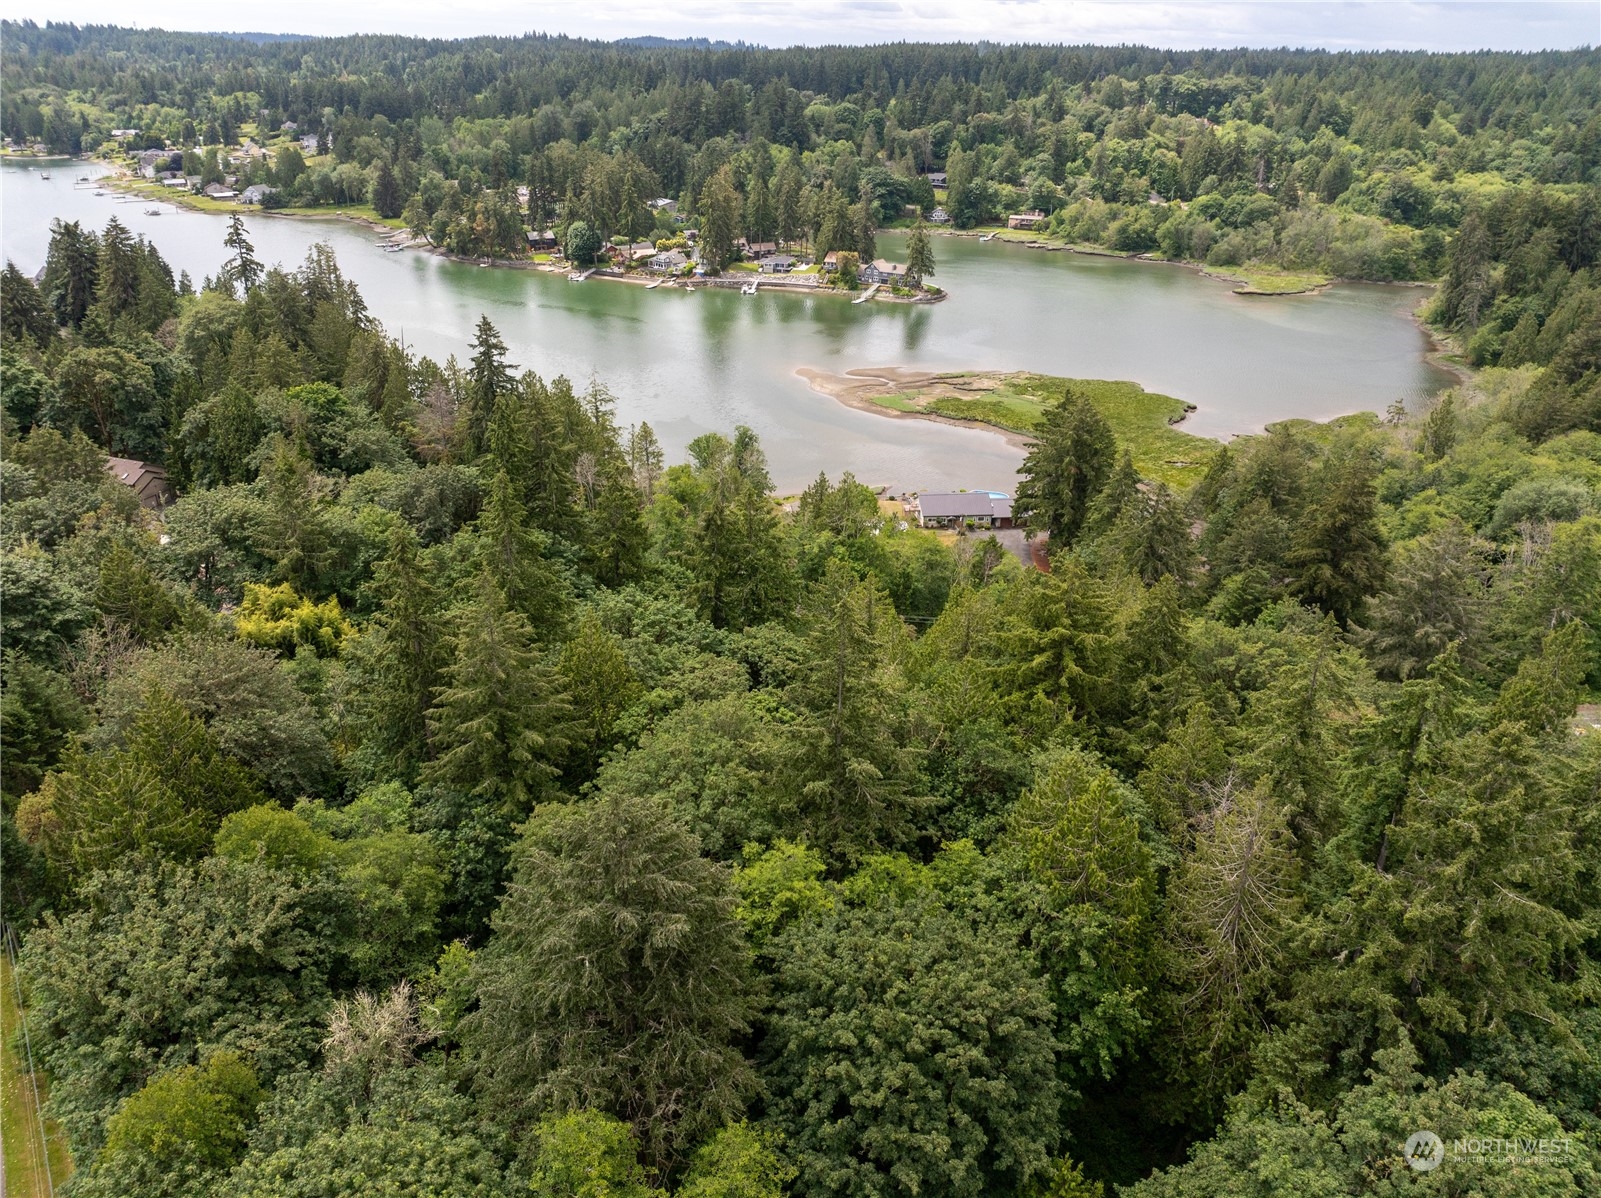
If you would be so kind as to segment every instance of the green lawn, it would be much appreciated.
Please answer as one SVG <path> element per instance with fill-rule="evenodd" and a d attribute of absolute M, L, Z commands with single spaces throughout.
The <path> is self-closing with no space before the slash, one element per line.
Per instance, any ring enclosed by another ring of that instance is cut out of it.
<path fill-rule="evenodd" d="M 52 1120 L 44 1124 L 49 1137 L 48 1151 L 41 1149 L 40 1126 L 35 1100 L 34 1079 L 27 1071 L 22 1042 L 16 985 L 7 954 L 0 953 L 0 1140 L 4 1146 L 4 1167 L 7 1194 L 22 1198 L 51 1193 L 45 1171 L 58 1189 L 72 1173 L 72 1165 L 62 1133 Z M 38 1078 L 38 1092 L 41 1100 L 49 1096 L 45 1079 Z"/>

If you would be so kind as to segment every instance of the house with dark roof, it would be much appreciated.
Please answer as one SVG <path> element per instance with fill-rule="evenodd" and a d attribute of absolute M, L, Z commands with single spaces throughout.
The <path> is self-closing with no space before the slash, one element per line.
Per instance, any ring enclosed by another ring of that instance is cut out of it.
<path fill-rule="evenodd" d="M 921 493 L 908 504 L 909 510 L 915 514 L 920 528 L 955 528 L 972 527 L 1005 529 L 1013 527 L 1012 500 L 1001 493 L 984 491 L 964 491 L 951 493 Z"/>
<path fill-rule="evenodd" d="M 795 269 L 796 259 L 788 255 L 774 254 L 760 259 L 759 268 L 762 273 L 771 274 L 789 274 Z"/>
<path fill-rule="evenodd" d="M 160 510 L 171 504 L 177 497 L 163 467 L 157 464 L 117 457 L 107 457 L 107 468 L 115 479 L 132 490 L 144 507 Z"/>
<path fill-rule="evenodd" d="M 862 264 L 859 270 L 859 278 L 863 283 L 899 285 L 905 283 L 906 265 L 879 258 L 869 263 Z"/>

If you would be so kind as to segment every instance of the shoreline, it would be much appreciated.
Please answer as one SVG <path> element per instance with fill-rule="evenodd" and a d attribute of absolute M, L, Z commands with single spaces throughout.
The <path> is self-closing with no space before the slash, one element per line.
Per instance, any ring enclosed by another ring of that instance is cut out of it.
<path fill-rule="evenodd" d="M 1425 281 L 1375 281 L 1337 277 L 1295 290 L 1263 290 L 1243 277 L 1190 260 L 1165 259 L 1148 254 L 1131 254 L 1094 246 L 1002 236 L 997 239 L 1027 249 L 1111 258 L 1193 270 L 1203 277 L 1240 285 L 1231 289 L 1233 295 L 1268 298 L 1321 294 L 1340 284 L 1406 287 L 1433 291 L 1439 284 Z M 296 220 L 337 220 L 350 222 L 391 238 L 407 231 L 360 215 L 337 210 L 330 212 L 292 212 L 240 205 L 221 210 L 196 204 L 191 193 L 175 194 L 129 173 L 127 168 L 100 158 L 63 156 L 52 161 L 88 161 L 106 166 L 111 173 L 95 181 L 154 202 L 165 202 L 192 212 L 219 215 L 232 211 Z M 1428 342 L 1422 360 L 1463 384 L 1471 383 L 1477 372 L 1461 360 L 1460 348 L 1450 334 L 1432 325 L 1422 314 L 1425 298 L 1408 315 Z M 413 242 L 401 248 L 420 250 L 462 264 L 568 274 L 569 266 L 516 259 L 484 259 L 457 255 L 427 243 Z M 684 290 L 678 278 L 595 272 L 591 277 L 643 286 L 662 278 L 665 289 Z M 876 294 L 870 302 L 921 304 L 942 303 L 951 293 L 943 288 L 936 293 L 913 297 Z M 860 293 L 825 287 L 796 287 L 776 283 L 768 293 L 782 291 L 856 298 Z M 976 240 L 1004 230 L 961 230 L 935 226 L 928 230 L 933 235 Z M 966 427 L 995 428 L 989 425 L 926 414 L 919 417 Z M 695 280 L 708 288 L 725 289 L 743 280 Z M 874 412 L 894 414 L 893 410 L 869 404 Z M 880 231 L 899 234 L 905 230 L 890 228 Z M 994 429 L 1004 436 L 1014 436 L 1005 430 Z M 813 386 L 827 395 L 831 391 Z"/>
<path fill-rule="evenodd" d="M 854 368 L 842 374 L 802 366 L 793 372 L 807 381 L 813 391 L 831 398 L 849 408 L 892 419 L 913 419 L 995 434 L 1013 448 L 1026 452 L 1034 441 L 1023 434 L 981 421 L 960 419 L 926 411 L 905 411 L 884 406 L 873 401 L 868 394 L 886 384 L 903 389 L 924 385 L 936 379 L 941 372 L 902 367 Z"/>
<path fill-rule="evenodd" d="M 1016 231 L 990 227 L 967 230 L 932 226 L 927 230 L 933 235 L 982 241 L 986 237 L 1025 249 L 1109 258 L 1190 269 L 1203 277 L 1239 285 L 1230 290 L 1236 295 L 1269 298 L 1320 294 L 1336 286 L 1354 284 L 1434 289 L 1438 283 L 1424 280 L 1391 280 L 1387 281 L 1317 276 L 1318 282 L 1285 289 L 1260 288 L 1248 275 L 1268 272 L 1231 273 L 1229 268 L 1210 267 L 1202 261 L 1162 258 L 1150 253 L 1127 253 L 1093 245 L 1045 240 L 1036 236 L 1024 237 L 1004 235 Z M 905 233 L 906 229 L 890 228 L 880 232 Z M 1295 272 L 1279 272 L 1290 278 L 1297 277 Z"/>
<path fill-rule="evenodd" d="M 91 158 L 108 166 L 114 172 L 95 181 L 152 202 L 164 202 L 200 214 L 223 215 L 236 211 L 244 214 L 296 220 L 343 220 L 391 238 L 411 232 L 364 216 L 337 210 L 329 212 L 298 212 L 269 209 L 253 205 L 232 205 L 223 209 L 195 203 L 193 193 L 169 194 L 166 188 L 153 188 L 147 180 L 130 175 L 125 168 Z M 574 268 L 569 264 L 455 254 L 439 246 L 413 239 L 399 246 L 404 250 L 417 250 L 458 263 L 496 269 L 534 270 L 555 274 L 569 274 Z M 663 288 L 686 290 L 679 284 L 685 281 L 710 290 L 745 286 L 750 280 L 728 274 L 699 278 L 621 273 L 597 267 L 587 278 L 645 286 L 661 280 Z M 779 293 L 849 297 L 853 302 L 861 293 L 828 286 L 799 286 L 775 282 L 772 277 L 752 276 L 768 284 L 767 294 Z M 950 296 L 946 289 L 917 296 L 872 295 L 872 303 L 929 304 L 942 302 Z"/>
<path fill-rule="evenodd" d="M 1035 444 L 1034 431 L 1063 386 L 1073 387 L 1100 412 L 1123 447 L 1130 451 L 1142 476 L 1182 488 L 1199 481 L 1211 460 L 1225 447 L 1221 439 L 1186 432 L 1183 423 L 1197 406 L 1174 396 L 1151 392 L 1128 380 L 1078 379 L 1014 370 L 934 370 L 904 366 L 854 368 L 841 372 L 804 366 L 794 370 L 815 391 L 847 407 L 891 419 L 907 417 L 999 435 L 1011 450 L 1026 454 Z"/>

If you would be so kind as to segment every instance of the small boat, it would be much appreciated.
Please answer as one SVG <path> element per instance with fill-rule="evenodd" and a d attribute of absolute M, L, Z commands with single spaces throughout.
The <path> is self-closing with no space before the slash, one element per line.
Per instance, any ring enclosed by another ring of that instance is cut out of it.
<path fill-rule="evenodd" d="M 757 294 L 759 279 L 741 287 L 741 294 L 748 296 Z"/>
<path fill-rule="evenodd" d="M 406 247 L 402 244 L 387 244 L 382 246 L 384 252 L 393 253 L 403 251 Z"/>
<path fill-rule="evenodd" d="M 108 193 L 101 189 L 96 189 L 93 194 L 98 197 L 103 197 Z"/>
<path fill-rule="evenodd" d="M 151 216 L 157 216 L 161 215 L 161 210 L 158 208 L 146 208 L 144 211 L 144 215 Z"/>
<path fill-rule="evenodd" d="M 46 170 L 41 173 L 41 179 L 46 180 L 51 180 L 51 171 Z"/>

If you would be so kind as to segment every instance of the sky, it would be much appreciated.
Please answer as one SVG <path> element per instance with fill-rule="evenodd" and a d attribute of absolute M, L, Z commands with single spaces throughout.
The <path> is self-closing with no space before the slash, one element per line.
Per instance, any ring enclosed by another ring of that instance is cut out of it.
<path fill-rule="evenodd" d="M 344 0 L 274 0 L 270 4 L 220 5 L 213 0 L 144 0 L 131 10 L 124 0 L 8 0 L 10 17 L 188 30 L 326 34 L 382 32 L 444 37 L 541 32 L 607 39 L 644 35 L 708 38 L 773 46 L 910 41 L 975 41 L 1143 44 L 1167 48 L 1292 46 L 1337 49 L 1519 50 L 1564 49 L 1601 45 L 1601 0 L 1389 0 L 1382 2 L 1143 0 L 562 0 Z"/>

